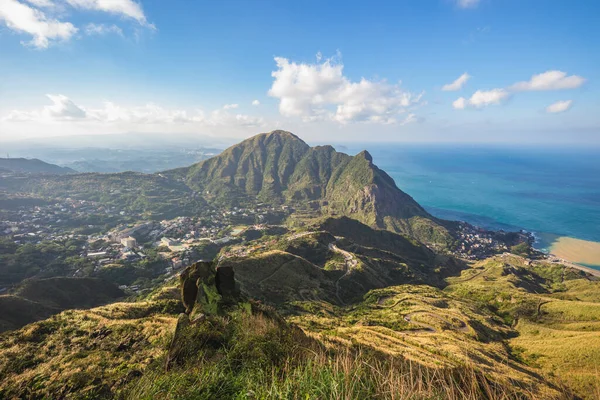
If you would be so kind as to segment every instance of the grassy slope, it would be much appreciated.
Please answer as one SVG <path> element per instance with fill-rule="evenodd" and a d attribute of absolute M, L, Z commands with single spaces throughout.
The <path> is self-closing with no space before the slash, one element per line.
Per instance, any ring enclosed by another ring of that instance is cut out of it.
<path fill-rule="evenodd" d="M 81 310 L 65 311 L 46 320 L 30 324 L 18 331 L 0 335 L 0 398 L 51 398 L 92 399 L 114 397 L 130 381 L 138 377 L 148 364 L 161 355 L 175 326 L 176 316 L 182 309 L 178 300 L 173 300 L 173 292 L 168 291 L 159 293 L 149 300 L 133 303 L 116 303 L 85 311 Z"/>
<path fill-rule="evenodd" d="M 359 344 L 393 356 L 399 356 L 428 367 L 444 369 L 471 366 L 495 380 L 504 381 L 510 379 L 513 385 L 530 391 L 541 390 L 536 396 L 553 396 L 558 394 L 543 385 L 534 390 L 540 381 L 533 369 L 525 367 L 512 357 L 503 341 L 510 336 L 511 330 L 490 313 L 482 312 L 468 303 L 450 298 L 443 292 L 430 286 L 404 285 L 368 292 L 364 301 L 351 307 L 339 308 L 323 303 L 318 304 L 298 302 L 294 305 L 304 312 L 289 318 L 324 342 L 351 344 Z"/>
<path fill-rule="evenodd" d="M 236 314 L 225 318 L 212 318 L 193 329 L 182 360 L 168 373 L 163 372 L 165 357 L 177 313 L 181 310 L 176 289 L 165 287 L 137 303 L 119 303 L 86 311 L 67 311 L 9 334 L 0 335 L 0 379 L 3 383 L 0 397 L 67 397 L 74 392 L 78 398 L 127 396 L 134 398 L 245 398 L 248 392 L 262 398 L 393 398 L 392 393 L 402 393 L 409 398 L 482 398 L 487 390 L 490 398 L 570 398 L 569 392 L 548 382 L 567 382 L 583 396 L 594 399 L 594 365 L 597 355 L 598 285 L 577 271 L 546 264 L 525 265 L 521 257 L 495 257 L 462 270 L 455 269 L 444 290 L 416 282 L 432 279 L 437 283 L 448 271 L 439 265 L 440 260 L 427 249 L 400 236 L 384 232 L 378 242 L 388 251 L 368 246 L 366 230 L 352 233 L 358 243 L 323 232 L 293 232 L 275 239 L 265 237 L 248 245 L 256 250 L 247 256 L 222 261 L 236 268 L 236 276 L 245 292 L 278 303 L 287 320 L 301 326 L 307 338 L 278 319 Z M 338 302 L 340 294 L 349 304 Z M 405 274 L 389 275 L 397 269 Z M 345 296 L 344 289 L 354 294 Z"/>
<path fill-rule="evenodd" d="M 0 316 L 0 332 L 16 329 L 35 321 L 41 320 L 66 309 L 79 308 L 88 308 L 114 301 L 125 294 L 113 284 L 104 280 L 93 278 L 50 278 L 38 280 L 27 281 L 16 290 L 13 294 L 0 296 L 0 309 L 4 311 Z"/>
<path fill-rule="evenodd" d="M 140 381 L 133 383 L 128 394 L 131 399 L 243 399 L 248 398 L 271 399 L 439 399 L 519 398 L 523 395 L 535 396 L 527 387 L 520 388 L 505 380 L 498 382 L 480 372 L 467 367 L 448 369 L 428 368 L 368 347 L 339 345 L 329 342 L 325 345 L 315 338 L 267 313 L 251 315 L 235 311 L 226 318 L 210 317 L 194 326 L 185 329 L 180 337 L 184 345 L 176 352 L 178 363 L 166 373 L 161 366 L 163 362 L 156 362 L 144 375 Z"/>
<path fill-rule="evenodd" d="M 578 271 L 555 264 L 538 263 L 528 266 L 521 257 L 512 256 L 492 258 L 476 264 L 472 269 L 464 271 L 462 276 L 453 280 L 446 291 L 454 296 L 471 299 L 494 310 L 508 322 L 513 324 L 518 335 L 510 340 L 511 345 L 524 361 L 565 383 L 583 397 L 592 399 L 600 397 L 598 361 L 600 357 L 600 285 L 600 281 L 595 281 Z"/>

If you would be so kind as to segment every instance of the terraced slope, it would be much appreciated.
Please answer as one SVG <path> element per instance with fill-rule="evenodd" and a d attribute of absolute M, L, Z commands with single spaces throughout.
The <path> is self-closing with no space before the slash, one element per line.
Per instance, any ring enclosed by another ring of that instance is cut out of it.
<path fill-rule="evenodd" d="M 595 399 L 600 397 L 600 371 L 597 364 L 600 359 L 600 280 L 579 270 L 556 264 L 541 262 L 530 262 L 518 256 L 498 256 L 475 264 L 472 269 L 465 269 L 461 276 L 449 280 L 451 284 L 445 289 L 450 295 L 474 301 L 478 304 L 484 304 L 504 319 L 505 323 L 512 325 L 517 334 L 508 341 L 515 351 L 524 362 L 548 374 L 552 374 L 572 388 L 583 398 Z"/>

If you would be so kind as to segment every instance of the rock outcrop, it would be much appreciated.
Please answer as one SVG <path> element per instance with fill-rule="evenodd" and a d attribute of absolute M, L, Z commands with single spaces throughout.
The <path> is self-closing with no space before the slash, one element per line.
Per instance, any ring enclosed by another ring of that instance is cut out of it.
<path fill-rule="evenodd" d="M 235 281 L 233 268 L 228 266 L 220 267 L 215 267 L 213 262 L 202 261 L 193 264 L 185 269 L 180 276 L 181 290 L 181 297 L 186 310 L 186 314 L 190 316 L 192 320 L 202 314 L 208 314 L 213 315 L 222 313 L 224 307 L 237 303 L 240 299 L 240 294 Z"/>

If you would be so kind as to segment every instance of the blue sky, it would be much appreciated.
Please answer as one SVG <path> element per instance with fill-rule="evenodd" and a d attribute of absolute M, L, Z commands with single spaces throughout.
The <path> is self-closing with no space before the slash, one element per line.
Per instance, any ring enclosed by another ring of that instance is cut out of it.
<path fill-rule="evenodd" d="M 289 129 L 310 140 L 539 143 L 600 144 L 600 50 L 600 24 L 596 23 L 600 5 L 597 1 L 517 0 L 422 0 L 357 2 L 347 1 L 317 1 L 61 0 L 0 0 L 0 140 L 62 135 L 140 132 L 189 133 L 243 137 L 277 128 Z"/>

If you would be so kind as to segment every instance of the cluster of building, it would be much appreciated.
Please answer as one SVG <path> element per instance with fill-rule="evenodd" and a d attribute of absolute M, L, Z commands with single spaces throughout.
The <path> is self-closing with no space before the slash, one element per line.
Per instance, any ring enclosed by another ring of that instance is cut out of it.
<path fill-rule="evenodd" d="M 535 239 L 531 233 L 524 231 L 507 233 L 503 231 L 492 231 L 481 228 L 462 222 L 459 225 L 458 238 L 459 242 L 456 249 L 456 255 L 462 258 L 477 260 L 486 258 L 498 253 L 508 252 L 510 247 L 515 244 L 525 242 L 532 244 Z M 506 239 L 510 236 L 510 240 Z"/>
<path fill-rule="evenodd" d="M 157 253 L 169 262 L 164 272 L 170 276 L 196 260 L 191 259 L 194 247 L 207 243 L 223 246 L 234 242 L 244 231 L 246 226 L 252 226 L 255 230 L 265 228 L 261 223 L 269 220 L 277 214 L 289 212 L 286 206 L 275 207 L 263 204 L 254 205 L 250 207 L 208 208 L 200 215 L 192 217 L 177 217 L 172 219 L 159 221 L 145 221 L 127 225 L 120 225 L 108 231 L 89 235 L 73 234 L 75 229 L 86 228 L 94 228 L 97 233 L 104 224 L 104 220 L 96 226 L 77 222 L 94 220 L 90 216 L 104 216 L 113 217 L 113 221 L 137 219 L 141 216 L 129 215 L 116 207 L 105 205 L 93 201 L 67 198 L 42 205 L 32 205 L 33 201 L 23 201 L 23 205 L 13 210 L 4 210 L 0 215 L 0 235 L 8 235 L 18 244 L 57 240 L 76 237 L 88 241 L 80 250 L 80 255 L 92 262 L 96 271 L 114 263 L 142 261 L 146 256 L 144 248 L 151 246 L 159 249 L 167 246 L 169 250 Z M 259 250 L 239 247 L 231 254 Z"/>
<path fill-rule="evenodd" d="M 462 258 L 477 260 L 486 258 L 497 253 L 509 250 L 505 243 L 501 242 L 494 237 L 494 232 L 490 231 L 470 225 L 471 224 L 460 223 L 459 227 L 458 238 L 459 242 L 456 249 L 457 255 Z"/>
<path fill-rule="evenodd" d="M 134 261 L 146 258 L 146 255 L 139 249 L 136 238 L 129 236 L 123 236 L 121 237 L 116 237 L 114 240 L 106 242 L 100 248 L 96 248 L 94 251 L 88 251 L 85 255 L 88 259 L 93 260 L 96 264 L 96 268 L 97 268 L 120 261 Z M 99 240 L 98 238 L 88 238 L 88 242 L 90 246 Z"/>
<path fill-rule="evenodd" d="M 90 215 L 104 215 L 109 217 L 122 216 L 124 212 L 112 207 L 103 206 L 93 201 L 67 198 L 58 202 L 42 205 L 23 205 L 14 210 L 3 210 L 3 219 L 0 223 L 0 235 L 10 235 L 18 243 L 37 243 L 43 240 L 57 240 L 64 237 L 65 233 L 75 227 L 81 228 L 82 226 L 73 222 L 80 220 L 85 222 Z M 29 199 L 25 196 L 15 198 L 14 201 L 22 201 L 26 204 Z M 87 224 L 84 227 L 93 228 L 96 226 Z"/>

